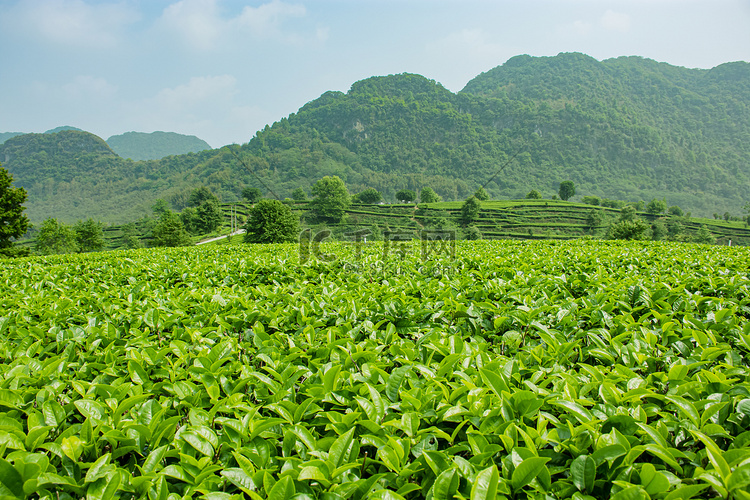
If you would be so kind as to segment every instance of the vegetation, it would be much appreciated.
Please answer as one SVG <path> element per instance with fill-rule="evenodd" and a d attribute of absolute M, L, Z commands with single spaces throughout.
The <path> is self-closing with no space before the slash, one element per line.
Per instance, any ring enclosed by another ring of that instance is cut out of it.
<path fill-rule="evenodd" d="M 382 197 L 381 193 L 373 188 L 367 188 L 353 197 L 353 201 L 360 203 L 369 204 L 374 204 L 378 203 L 382 201 Z"/>
<path fill-rule="evenodd" d="M 446 201 L 464 200 L 484 184 L 492 199 L 522 199 L 531 189 L 556 193 L 558 179 L 570 179 L 579 194 L 610 200 L 664 200 L 702 217 L 715 213 L 739 214 L 747 201 L 745 188 L 750 182 L 750 125 L 747 81 L 750 77 L 750 64 L 737 62 L 706 70 L 680 68 L 636 57 L 599 61 L 580 54 L 561 54 L 554 57 L 519 56 L 474 78 L 458 95 L 421 76 L 406 74 L 372 78 L 355 83 L 347 93 L 328 92 L 258 133 L 245 145 L 140 162 L 125 160 L 114 154 L 104 141 L 83 132 L 67 130 L 52 134 L 28 134 L 10 138 L 0 146 L 0 155 L 19 186 L 29 191 L 28 216 L 35 223 L 51 215 L 67 222 L 89 217 L 106 222 L 128 222 L 146 215 L 155 198 L 169 199 L 200 184 L 209 187 L 225 204 L 240 200 L 244 188 L 257 185 L 259 179 L 282 199 L 298 187 L 308 190 L 317 178 L 338 175 L 354 194 L 372 186 L 388 200 L 396 200 L 396 187 L 417 191 L 427 184 Z"/>
<path fill-rule="evenodd" d="M 171 210 L 168 210 L 161 214 L 156 225 L 153 230 L 153 242 L 154 246 L 163 247 L 174 247 L 190 245 L 192 242 L 179 215 Z"/>
<path fill-rule="evenodd" d="M 665 200 L 653 199 L 647 204 L 646 209 L 647 212 L 653 215 L 657 215 L 662 214 L 667 211 L 667 204 Z"/>
<path fill-rule="evenodd" d="M 750 328 L 746 312 L 750 254 L 744 249 L 663 243 L 459 241 L 454 258 L 438 252 L 423 260 L 419 243 L 383 257 L 383 244 L 363 245 L 359 261 L 352 245 L 327 245 L 333 261 L 296 265 L 298 245 L 221 246 L 44 257 L 12 261 L 0 268 L 0 409 L 3 425 L 0 480 L 5 496 L 21 498 L 325 498 L 747 498 L 750 419 Z"/>
<path fill-rule="evenodd" d="M 461 208 L 461 218 L 464 223 L 468 224 L 474 221 L 477 217 L 481 208 L 481 204 L 479 200 L 474 196 L 470 196 L 463 204 Z"/>
<path fill-rule="evenodd" d="M 410 203 L 416 201 L 417 197 L 416 192 L 410 189 L 402 189 L 396 193 L 396 201 L 400 203 Z"/>
<path fill-rule="evenodd" d="M 194 207 L 198 207 L 204 203 L 208 201 L 218 202 L 218 199 L 207 186 L 199 186 L 192 191 L 189 198 L 189 206 Z"/>
<path fill-rule="evenodd" d="M 424 187 L 420 193 L 420 201 L 423 203 L 436 203 L 442 201 L 442 197 L 435 192 L 431 187 Z"/>
<path fill-rule="evenodd" d="M 26 233 L 29 223 L 27 216 L 23 213 L 25 209 L 23 205 L 28 195 L 24 189 L 13 186 L 13 178 L 6 169 L 0 167 L 0 258 L 4 256 L 7 257 L 18 255 L 18 250 L 14 248 L 14 242 Z"/>
<path fill-rule="evenodd" d="M 242 194 L 243 198 L 250 203 L 255 203 L 263 197 L 263 192 L 258 188 L 252 187 L 248 187 L 242 190 Z M 296 189 L 301 189 L 300 187 Z M 304 193 L 304 189 L 302 192 Z"/>
<path fill-rule="evenodd" d="M 104 245 L 102 224 L 90 218 L 84 221 L 79 221 L 73 226 L 73 230 L 78 251 L 85 252 L 98 251 L 102 249 Z"/>
<path fill-rule="evenodd" d="M 200 204 L 197 208 L 195 213 L 196 221 L 195 225 L 199 233 L 210 233 L 219 228 L 223 220 L 223 215 L 221 209 L 217 200 L 213 199 L 209 199 Z"/>
<path fill-rule="evenodd" d="M 566 201 L 576 194 L 576 192 L 574 183 L 571 181 L 564 181 L 560 183 L 558 192 L 560 199 Z"/>
<path fill-rule="evenodd" d="M 474 194 L 474 197 L 481 202 L 482 201 L 486 201 L 490 199 L 490 197 L 486 190 L 484 189 L 485 188 L 480 186 Z"/>
<path fill-rule="evenodd" d="M 250 243 L 285 243 L 297 241 L 300 232 L 298 219 L 287 205 L 277 200 L 264 199 L 257 202 L 250 212 L 245 229 L 244 241 Z"/>
<path fill-rule="evenodd" d="M 76 234 L 70 226 L 53 218 L 49 218 L 42 223 L 37 233 L 35 241 L 35 251 L 40 254 L 46 255 L 71 253 L 77 251 L 76 240 Z"/>
<path fill-rule="evenodd" d="M 531 190 L 526 196 L 525 198 L 528 199 L 542 199 L 542 197 L 538 190 Z"/>
<path fill-rule="evenodd" d="M 296 201 L 307 201 L 307 195 L 305 191 L 302 187 L 297 187 L 292 193 L 292 199 Z"/>
<path fill-rule="evenodd" d="M 324 221 L 336 223 L 341 221 L 345 213 L 346 209 L 350 206 L 351 202 L 350 196 L 344 183 L 338 176 L 326 176 L 316 182 L 312 189 L 313 199 L 309 206 L 318 218 Z"/>
<path fill-rule="evenodd" d="M 122 233 L 120 242 L 119 247 L 127 249 L 134 249 L 141 248 L 143 245 L 141 241 L 135 224 L 134 223 L 130 223 L 122 227 Z"/>

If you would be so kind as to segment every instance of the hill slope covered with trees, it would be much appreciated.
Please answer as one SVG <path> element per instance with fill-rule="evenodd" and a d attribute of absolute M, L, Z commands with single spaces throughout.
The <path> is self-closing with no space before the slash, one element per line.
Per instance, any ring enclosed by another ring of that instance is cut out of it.
<path fill-rule="evenodd" d="M 19 184 L 29 190 L 29 215 L 34 220 L 51 215 L 74 220 L 90 216 L 113 222 L 145 212 L 156 197 L 166 198 L 178 209 L 186 189 L 205 184 L 225 202 L 238 200 L 244 187 L 257 187 L 286 198 L 296 187 L 307 190 L 324 175 L 339 175 L 353 194 L 370 186 L 382 192 L 386 201 L 394 201 L 396 191 L 430 186 L 446 201 L 465 198 L 483 184 L 493 198 L 522 198 L 533 188 L 547 198 L 556 193 L 561 180 L 573 180 L 578 196 L 590 195 L 631 201 L 661 198 L 698 216 L 728 211 L 738 215 L 747 201 L 750 176 L 750 63 L 728 63 L 709 70 L 687 69 L 632 56 L 600 61 L 581 54 L 563 54 L 553 57 L 519 56 L 471 80 L 460 93 L 452 93 L 438 83 L 418 75 L 407 74 L 375 77 L 355 83 L 347 93 L 328 91 L 293 114 L 263 129 L 244 145 L 142 162 L 121 159 L 107 149 L 77 151 L 30 144 L 23 136 L 10 139 L 0 147 L 0 158 Z M 92 196 L 101 199 L 93 207 L 83 200 Z M 20 141 L 29 145 L 24 154 L 18 154 Z M 72 131 L 55 135 L 65 143 Z M 48 170 L 52 164 L 64 174 Z"/>

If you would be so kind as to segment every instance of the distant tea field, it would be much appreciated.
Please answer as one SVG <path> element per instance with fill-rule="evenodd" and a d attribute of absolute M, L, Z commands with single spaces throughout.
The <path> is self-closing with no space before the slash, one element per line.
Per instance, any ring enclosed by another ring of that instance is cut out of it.
<path fill-rule="evenodd" d="M 0 269 L 0 498 L 95 499 L 435 499 L 670 499 L 705 498 L 750 499 L 750 248 L 670 243 L 630 243 L 594 240 L 550 241 L 495 240 L 444 244 L 329 244 L 300 260 L 299 245 L 225 245 L 172 249 L 152 249 L 7 260 Z"/>

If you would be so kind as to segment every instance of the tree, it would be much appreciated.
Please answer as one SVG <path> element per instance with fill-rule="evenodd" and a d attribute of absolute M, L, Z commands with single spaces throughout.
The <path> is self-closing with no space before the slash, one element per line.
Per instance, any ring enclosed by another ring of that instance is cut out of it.
<path fill-rule="evenodd" d="M 84 221 L 79 221 L 74 225 L 73 229 L 75 233 L 75 238 L 79 251 L 84 252 L 98 251 L 102 249 L 104 245 L 103 231 L 103 227 L 101 223 L 93 220 L 91 217 Z"/>
<path fill-rule="evenodd" d="M 667 223 L 668 239 L 672 241 L 686 241 L 688 238 L 685 233 L 683 224 L 681 223 L 679 218 L 675 217 L 670 217 Z"/>
<path fill-rule="evenodd" d="M 646 222 L 641 219 L 635 220 L 622 220 L 610 226 L 607 236 L 610 239 L 639 240 L 648 239 L 648 231 L 650 227 Z"/>
<path fill-rule="evenodd" d="M 122 246 L 128 249 L 133 249 L 140 248 L 143 246 L 140 240 L 135 224 L 131 222 L 123 226 L 122 229 L 121 246 Z"/>
<path fill-rule="evenodd" d="M 704 223 L 700 228 L 695 237 L 694 238 L 695 243 L 709 244 L 716 244 L 716 238 L 709 230 L 707 226 Z"/>
<path fill-rule="evenodd" d="M 482 235 L 478 228 L 472 224 L 465 228 L 464 233 L 464 238 L 467 240 L 478 240 L 482 239 Z"/>
<path fill-rule="evenodd" d="M 163 199 L 157 199 L 152 207 L 152 211 L 157 218 L 161 217 L 164 213 L 170 210 L 170 205 Z"/>
<path fill-rule="evenodd" d="M 583 196 L 582 201 L 583 203 L 591 205 L 598 206 L 602 204 L 602 201 L 600 197 L 596 196 Z"/>
<path fill-rule="evenodd" d="M 45 254 L 56 254 L 71 253 L 76 251 L 75 233 L 70 227 L 54 218 L 48 218 L 42 224 L 36 238 L 35 249 L 38 253 Z"/>
<path fill-rule="evenodd" d="M 481 206 L 481 202 L 474 196 L 472 196 L 463 203 L 461 210 L 461 217 L 464 222 L 468 224 L 475 220 L 479 213 Z"/>
<path fill-rule="evenodd" d="M 295 242 L 299 234 L 299 224 L 298 219 L 292 212 L 290 207 L 277 200 L 269 199 L 262 199 L 250 211 L 247 223 L 246 222 L 244 241 L 248 243 L 276 243 Z"/>
<path fill-rule="evenodd" d="M 526 195 L 526 199 L 541 199 L 542 197 L 540 192 L 536 190 L 532 190 Z"/>
<path fill-rule="evenodd" d="M 382 196 L 380 192 L 373 188 L 367 188 L 361 192 L 356 195 L 357 200 L 361 203 L 368 204 L 374 204 L 378 203 L 382 200 Z"/>
<path fill-rule="evenodd" d="M 292 192 L 292 199 L 296 201 L 306 201 L 307 199 L 307 195 L 305 191 L 302 187 L 296 187 Z"/>
<path fill-rule="evenodd" d="M 412 190 L 406 189 L 402 189 L 396 193 L 396 199 L 403 203 L 408 203 L 412 202 L 416 200 L 416 193 Z"/>
<path fill-rule="evenodd" d="M 482 201 L 486 201 L 490 199 L 490 197 L 486 190 L 485 191 L 484 187 L 481 187 L 477 189 L 477 190 L 474 194 L 474 196 L 477 200 Z"/>
<path fill-rule="evenodd" d="M 180 218 L 186 231 L 191 234 L 199 234 L 198 221 L 198 217 L 196 208 L 192 207 L 185 207 L 180 213 Z"/>
<path fill-rule="evenodd" d="M 660 200 L 658 199 L 653 199 L 646 205 L 646 211 L 650 214 L 654 215 L 658 215 L 664 213 L 667 209 L 667 204 L 664 199 Z"/>
<path fill-rule="evenodd" d="M 627 205 L 621 209 L 620 215 L 619 217 L 619 221 L 635 221 L 637 218 L 638 220 L 636 208 L 630 205 Z"/>
<path fill-rule="evenodd" d="M 205 202 L 210 200 L 218 202 L 218 198 L 214 195 L 208 187 L 204 186 L 200 186 L 192 191 L 189 201 L 189 205 L 194 207 L 198 207 Z"/>
<path fill-rule="evenodd" d="M 684 212 L 683 211 L 679 206 L 676 205 L 674 206 L 669 207 L 668 212 L 669 215 L 680 217 L 684 216 Z"/>
<path fill-rule="evenodd" d="M 13 178 L 6 169 L 0 167 L 0 255 L 13 256 L 18 253 L 13 247 L 13 242 L 27 232 L 29 225 L 29 220 L 22 212 L 26 209 L 21 205 L 27 200 L 27 192 L 22 188 L 17 188 L 12 186 Z"/>
<path fill-rule="evenodd" d="M 348 209 L 351 203 L 350 196 L 343 181 L 337 176 L 326 176 L 316 182 L 312 189 L 312 193 L 314 197 L 310 205 L 315 214 L 321 219 L 333 222 L 340 222 L 343 218 L 346 209 Z"/>
<path fill-rule="evenodd" d="M 198 230 L 202 233 L 209 233 L 218 229 L 223 221 L 223 214 L 218 202 L 215 198 L 213 199 L 208 199 L 201 204 L 196 210 L 196 225 Z"/>
<path fill-rule="evenodd" d="M 564 181 L 560 183 L 559 190 L 558 194 L 559 194 L 560 199 L 566 201 L 576 194 L 574 183 L 571 181 Z"/>
<path fill-rule="evenodd" d="M 439 202 L 443 199 L 430 187 L 424 187 L 420 193 L 420 201 L 423 203 L 434 203 Z"/>
<path fill-rule="evenodd" d="M 592 209 L 588 211 L 587 216 L 586 223 L 592 233 L 604 222 L 605 218 L 604 213 L 602 209 Z"/>
<path fill-rule="evenodd" d="M 261 190 L 257 188 L 253 187 L 247 187 L 242 190 L 242 195 L 249 203 L 253 204 L 262 198 L 263 194 Z"/>
<path fill-rule="evenodd" d="M 652 240 L 657 241 L 664 239 L 668 234 L 668 229 L 666 225 L 661 219 L 655 221 L 651 226 Z"/>
<path fill-rule="evenodd" d="M 158 246 L 173 247 L 191 245 L 191 240 L 179 216 L 174 212 L 169 210 L 160 217 L 153 231 L 153 242 L 154 246 Z"/>

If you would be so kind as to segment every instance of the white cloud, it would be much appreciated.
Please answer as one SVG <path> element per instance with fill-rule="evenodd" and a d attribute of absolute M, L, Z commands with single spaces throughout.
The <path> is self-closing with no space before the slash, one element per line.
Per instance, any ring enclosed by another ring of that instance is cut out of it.
<path fill-rule="evenodd" d="M 512 54 L 509 47 L 496 41 L 497 35 L 486 31 L 480 28 L 467 28 L 458 31 L 452 32 L 426 46 L 427 57 L 425 62 L 432 61 L 431 65 L 438 64 L 445 68 L 443 74 L 422 70 L 422 74 L 435 79 L 447 88 L 453 91 L 459 91 L 469 79 L 481 72 L 500 64 Z"/>
<path fill-rule="evenodd" d="M 232 40 L 236 42 L 237 38 L 246 35 L 261 39 L 274 38 L 290 42 L 299 42 L 300 36 L 284 33 L 283 22 L 291 18 L 303 18 L 308 14 L 304 5 L 290 4 L 277 0 L 255 7 L 245 6 L 239 14 L 233 17 L 223 16 L 217 0 L 180 0 L 164 9 L 161 21 L 168 30 L 180 37 L 188 44 L 200 50 L 209 50 L 217 48 L 223 41 Z M 315 37 L 320 38 L 321 34 L 319 29 Z"/>
<path fill-rule="evenodd" d="M 125 27 L 140 19 L 140 14 L 129 5 L 124 3 L 88 4 L 81 0 L 43 0 L 34 2 L 20 2 L 13 8 L 6 11 L 2 24 L 4 29 L 14 31 L 55 43 L 79 47 L 108 49 L 117 44 Z"/>
<path fill-rule="evenodd" d="M 75 99 L 110 98 L 116 94 L 117 90 L 117 86 L 109 83 L 105 78 L 95 77 L 88 75 L 79 75 L 71 82 L 63 86 L 63 90 L 67 97 Z"/>
<path fill-rule="evenodd" d="M 186 83 L 170 88 L 164 88 L 151 98 L 144 100 L 129 113 L 132 118 L 133 126 L 141 130 L 164 130 L 199 136 L 213 146 L 220 146 L 232 141 L 247 142 L 255 132 L 251 124 L 256 123 L 262 112 L 259 108 L 238 102 L 240 94 L 237 80 L 233 75 L 226 75 L 192 77 Z"/>
<path fill-rule="evenodd" d="M 294 17 L 299 18 L 304 17 L 307 13 L 304 5 L 297 5 L 287 4 L 278 0 L 273 0 L 272 2 L 255 7 L 246 6 L 240 15 L 234 22 L 239 26 L 249 28 L 254 35 L 262 37 L 266 37 L 279 34 L 281 25 L 285 19 Z"/>
<path fill-rule="evenodd" d="M 430 47 L 442 51 L 448 51 L 462 57 L 467 57 L 479 59 L 488 59 L 498 60 L 506 50 L 501 44 L 494 42 L 488 34 L 482 29 L 477 28 L 473 29 L 465 29 L 451 33 Z"/>
<path fill-rule="evenodd" d="M 567 37 L 573 36 L 576 37 L 584 37 L 590 34 L 592 30 L 592 24 L 580 19 L 570 23 L 563 24 L 556 27 L 556 34 L 560 36 Z"/>
<path fill-rule="evenodd" d="M 190 44 L 200 49 L 211 49 L 223 30 L 223 22 L 219 15 L 215 0 L 182 0 L 168 6 L 163 12 L 162 19 L 168 28 L 178 33 Z"/>
<path fill-rule="evenodd" d="M 607 10 L 604 15 L 600 19 L 600 25 L 607 30 L 625 33 L 629 31 L 630 29 L 631 20 L 629 15 L 613 11 L 614 10 Z"/>
<path fill-rule="evenodd" d="M 195 77 L 190 79 L 188 83 L 174 88 L 166 88 L 160 91 L 154 100 L 156 105 L 163 110 L 184 113 L 190 110 L 213 104 L 230 99 L 237 92 L 236 85 L 236 78 L 230 75 L 223 75 L 219 76 Z"/>

